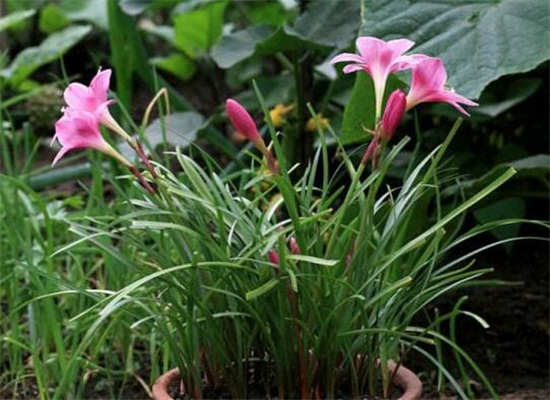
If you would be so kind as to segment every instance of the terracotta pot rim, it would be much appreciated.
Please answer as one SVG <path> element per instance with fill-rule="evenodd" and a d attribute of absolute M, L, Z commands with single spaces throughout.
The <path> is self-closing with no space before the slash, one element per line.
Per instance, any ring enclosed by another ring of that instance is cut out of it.
<path fill-rule="evenodd" d="M 422 393 L 422 383 L 416 374 L 407 368 L 390 360 L 388 363 L 388 368 L 393 378 L 393 383 L 404 391 L 403 395 L 397 400 L 420 400 Z M 169 388 L 173 381 L 180 379 L 179 368 L 173 368 L 158 378 L 154 383 L 152 387 L 152 394 L 153 400 L 174 400 L 169 393 Z"/>

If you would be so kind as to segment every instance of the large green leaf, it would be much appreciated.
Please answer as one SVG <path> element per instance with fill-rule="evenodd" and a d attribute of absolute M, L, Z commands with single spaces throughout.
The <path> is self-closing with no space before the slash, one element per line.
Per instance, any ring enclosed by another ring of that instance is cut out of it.
<path fill-rule="evenodd" d="M 399 37 L 406 37 L 418 43 L 413 52 L 440 57 L 444 60 L 449 76 L 449 83 L 459 93 L 470 98 L 477 98 L 485 87 L 492 81 L 503 75 L 529 71 L 542 62 L 550 58 L 550 51 L 548 31 L 550 24 L 548 0 L 503 0 L 483 1 L 459 0 L 362 0 L 364 10 L 361 34 L 388 39 Z"/>
<path fill-rule="evenodd" d="M 293 26 L 285 26 L 285 30 L 287 34 L 297 37 L 305 41 L 324 46 L 335 47 L 346 47 L 356 37 L 360 24 L 360 5 L 359 1 L 313 1 L 308 4 L 307 9 L 297 19 Z"/>
<path fill-rule="evenodd" d="M 473 215 L 480 223 L 485 224 L 511 218 L 519 219 L 525 217 L 526 208 L 524 199 L 516 197 L 504 199 L 473 211 Z M 517 237 L 520 228 L 520 224 L 508 224 L 496 227 L 490 232 L 499 240 L 505 240 Z M 504 246 L 508 253 L 510 252 L 513 244 L 513 242 L 504 243 Z"/>
<path fill-rule="evenodd" d="M 9 80 L 13 85 L 17 85 L 41 66 L 53 61 L 61 56 L 90 32 L 91 27 L 87 25 L 80 25 L 78 26 L 72 26 L 49 36 L 38 47 L 30 47 L 20 52 L 12 62 L 8 68 L 2 70 L 0 74 Z"/>
<path fill-rule="evenodd" d="M 175 45 L 187 55 L 191 57 L 196 57 L 198 53 L 208 51 L 216 42 L 222 34 L 223 21 L 223 17 L 227 3 L 226 1 L 215 1 L 206 3 L 196 8 L 177 14 L 174 18 L 175 40 Z"/>
<path fill-rule="evenodd" d="M 345 108 L 340 140 L 345 144 L 363 141 L 372 136 L 367 132 L 374 129 L 375 119 L 375 108 L 374 87 L 372 79 L 367 73 L 358 73 L 349 101 Z M 394 76 L 390 76 L 386 85 L 386 98 L 396 89 L 402 87 L 403 84 Z"/>
<path fill-rule="evenodd" d="M 168 118 L 156 119 L 145 129 L 145 135 L 153 149 L 166 142 L 171 145 L 185 148 L 195 141 L 199 131 L 205 127 L 206 121 L 202 115 L 193 111 L 181 112 L 170 114 Z"/>
<path fill-rule="evenodd" d="M 150 60 L 152 64 L 163 70 L 168 72 L 174 75 L 183 80 L 187 80 L 191 78 L 195 73 L 197 69 L 195 63 L 180 53 L 173 53 L 166 57 L 155 57 Z"/>
<path fill-rule="evenodd" d="M 280 27 L 274 30 L 268 26 L 262 25 L 224 35 L 212 50 L 211 55 L 216 63 L 222 68 L 229 68 L 238 63 L 254 55 L 267 55 L 279 52 L 290 51 L 318 46 L 312 43 L 306 42 L 296 36 L 292 36 L 287 34 L 284 27 Z"/>
<path fill-rule="evenodd" d="M 221 68 L 228 68 L 255 54 L 260 55 L 272 54 L 277 52 L 324 47 L 346 47 L 356 36 L 360 25 L 359 8 L 359 1 L 316 1 L 310 3 L 305 12 L 301 14 L 292 26 L 286 25 L 273 29 L 265 25 L 257 25 L 250 28 L 224 35 L 212 50 L 212 57 Z"/>
<path fill-rule="evenodd" d="M 509 87 L 504 99 L 496 99 L 490 95 L 489 90 L 485 91 L 479 101 L 480 106 L 472 110 L 476 113 L 485 115 L 489 117 L 493 118 L 512 108 L 516 105 L 524 101 L 536 92 L 542 84 L 542 80 L 540 79 L 527 78 L 515 80 Z"/>
<path fill-rule="evenodd" d="M 40 9 L 39 24 L 39 30 L 47 34 L 50 34 L 56 32 L 65 28 L 71 24 L 71 21 L 65 16 L 60 7 L 54 4 L 48 4 Z"/>
<path fill-rule="evenodd" d="M 133 16 L 139 15 L 141 13 L 146 10 L 149 5 L 154 1 L 152 0 L 119 0 L 119 5 L 122 11 L 127 14 Z"/>
<path fill-rule="evenodd" d="M 273 30 L 266 26 L 260 25 L 230 34 L 224 35 L 212 50 L 211 55 L 215 62 L 222 68 L 228 68 L 253 55 L 258 45 L 266 40 L 273 34 Z"/>
<path fill-rule="evenodd" d="M 73 21 L 85 21 L 91 23 L 105 31 L 108 29 L 107 12 L 107 0 L 62 0 L 59 5 L 59 7 L 63 12 L 66 17 Z"/>

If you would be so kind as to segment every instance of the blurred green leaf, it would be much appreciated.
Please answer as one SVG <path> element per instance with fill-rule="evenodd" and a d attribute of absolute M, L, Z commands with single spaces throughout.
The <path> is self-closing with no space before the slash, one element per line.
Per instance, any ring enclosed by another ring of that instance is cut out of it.
<path fill-rule="evenodd" d="M 477 98 L 485 87 L 491 82 L 504 75 L 529 71 L 550 57 L 550 47 L 548 43 L 548 27 L 550 23 L 548 0 L 505 0 L 483 1 L 459 0 L 362 0 L 363 8 L 363 18 L 361 34 L 387 39 L 406 37 L 418 43 L 412 51 L 442 58 L 445 63 L 449 77 L 449 83 L 460 94 L 470 98 Z"/>
<path fill-rule="evenodd" d="M 12 85 L 16 85 L 33 73 L 37 69 L 42 66 L 59 58 L 67 51 L 86 36 L 91 30 L 90 25 L 81 25 L 77 26 L 72 26 L 51 35 L 47 38 L 37 47 L 30 47 L 20 52 L 12 62 L 9 67 L 0 71 L 1 75 L 9 80 Z"/>
<path fill-rule="evenodd" d="M 60 6 L 66 17 L 73 21 L 85 21 L 91 23 L 96 26 L 105 31 L 108 29 L 107 12 L 107 0 L 62 0 Z"/>
<path fill-rule="evenodd" d="M 477 221 L 483 224 L 502 220 L 506 219 L 517 218 L 517 219 L 524 218 L 526 209 L 525 202 L 523 199 L 514 197 L 515 198 L 507 198 L 494 203 L 482 208 L 475 210 L 473 214 Z M 490 232 L 499 240 L 503 240 L 513 238 L 517 236 L 520 228 L 520 224 L 507 224 L 495 228 Z M 513 242 L 504 243 L 504 246 L 508 252 L 510 252 L 513 244 Z"/>
<path fill-rule="evenodd" d="M 280 26 L 286 22 L 290 15 L 285 9 L 281 3 L 272 1 L 270 2 L 250 2 L 246 5 L 250 6 L 249 15 L 252 24 L 256 25 L 260 25 L 264 24 L 276 27 Z"/>
<path fill-rule="evenodd" d="M 187 80 L 193 76 L 196 72 L 196 68 L 195 63 L 179 53 L 174 53 L 166 57 L 156 57 L 150 60 L 152 63 L 159 68 L 172 74 L 183 80 Z"/>
<path fill-rule="evenodd" d="M 197 112 L 191 111 L 186 112 L 180 112 L 172 113 L 167 117 L 154 119 L 145 129 L 144 134 L 147 144 L 149 148 L 154 150 L 164 145 L 175 147 L 186 148 L 196 140 L 199 133 L 209 126 L 203 116 Z M 117 144 L 118 149 L 123 156 L 130 160 L 138 161 L 138 158 L 134 150 L 126 142 L 122 141 Z"/>
<path fill-rule="evenodd" d="M 178 146 L 184 148 L 189 146 L 192 142 L 196 140 L 199 131 L 205 127 L 205 118 L 200 114 L 193 111 L 181 112 L 170 114 L 168 118 L 156 119 L 145 129 L 145 135 L 153 149 L 165 142 L 173 146 Z"/>
<path fill-rule="evenodd" d="M 174 17 L 175 45 L 190 57 L 195 58 L 198 53 L 209 51 L 222 34 L 223 20 L 225 9 L 227 5 L 227 1 L 216 1 L 207 3 L 189 11 L 178 14 Z"/>
<path fill-rule="evenodd" d="M 488 172 L 482 176 L 474 179 L 463 180 L 454 185 L 445 188 L 443 192 L 444 196 L 453 196 L 463 191 L 467 194 L 473 193 L 488 185 L 495 177 L 510 167 L 517 171 L 516 179 L 521 178 L 540 178 L 546 181 L 548 173 L 550 170 L 550 155 L 544 154 L 539 154 L 510 162 L 502 163 L 495 166 Z"/>
<path fill-rule="evenodd" d="M 480 102 L 480 106 L 474 109 L 473 112 L 483 114 L 493 118 L 499 115 L 525 100 L 535 93 L 543 82 L 539 79 L 520 79 L 512 83 L 508 91 L 505 99 L 500 101 L 484 101 L 484 96 L 482 95 Z"/>
<path fill-rule="evenodd" d="M 282 27 L 275 29 L 265 26 L 259 26 L 224 35 L 212 50 L 212 57 L 221 68 L 229 68 L 253 55 L 257 55 L 264 56 L 280 52 L 293 51 L 303 49 L 314 48 L 311 43 L 305 42 L 297 37 L 288 35 Z"/>
<path fill-rule="evenodd" d="M 285 26 L 285 32 L 290 35 L 295 36 L 305 41 L 324 46 L 343 48 L 348 46 L 356 37 L 360 26 L 360 5 L 359 1 L 314 1 L 308 3 L 307 9 L 298 17 L 293 26 Z"/>
<path fill-rule="evenodd" d="M 53 4 L 48 4 L 40 9 L 39 24 L 39 29 L 46 34 L 50 34 L 58 31 L 70 25 L 71 21 L 66 17 L 61 9 L 57 5 Z"/>
<path fill-rule="evenodd" d="M 550 169 L 550 155 L 546 154 L 541 154 L 532 156 L 518 160 L 509 163 L 507 164 L 520 172 L 527 170 L 539 170 L 542 172 L 548 172 Z"/>
<path fill-rule="evenodd" d="M 32 9 L 31 10 L 17 11 L 13 12 L 8 15 L 4 17 L 0 18 L 0 32 L 6 29 L 8 29 L 16 25 L 22 21 L 32 16 L 36 13 L 36 10 Z"/>
<path fill-rule="evenodd" d="M 134 16 L 138 15 L 147 9 L 147 8 L 154 0 L 119 0 L 119 5 L 122 11 L 130 16 Z"/>
<path fill-rule="evenodd" d="M 134 74 L 140 77 L 141 79 L 153 93 L 157 91 L 160 85 L 167 88 L 170 94 L 172 103 L 177 109 L 184 110 L 191 108 L 190 104 L 167 82 L 160 77 L 154 75 L 153 70 L 147 56 L 145 49 L 141 40 L 141 36 L 137 28 L 135 19 L 122 12 L 118 6 L 118 2 L 110 1 L 107 4 L 109 24 L 109 36 L 111 51 L 111 60 L 116 73 L 115 77 L 117 82 L 117 95 L 120 101 L 125 107 L 129 108 L 134 86 L 133 82 Z"/>
<path fill-rule="evenodd" d="M 212 50 L 211 56 L 220 68 L 229 68 L 241 61 L 253 55 L 258 45 L 263 42 L 273 34 L 273 30 L 269 27 L 260 25 L 233 33 L 228 35 L 224 35 Z"/>
<path fill-rule="evenodd" d="M 171 26 L 161 25 L 156 25 L 152 23 L 145 24 L 140 24 L 140 29 L 146 32 L 150 33 L 159 37 L 163 39 L 168 43 L 174 46 L 174 39 L 175 35 L 174 30 Z"/>

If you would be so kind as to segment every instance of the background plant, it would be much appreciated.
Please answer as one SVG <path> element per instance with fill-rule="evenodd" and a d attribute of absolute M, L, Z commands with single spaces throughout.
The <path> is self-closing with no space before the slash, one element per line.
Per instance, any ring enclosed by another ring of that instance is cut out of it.
<path fill-rule="evenodd" d="M 489 215 L 473 214 L 481 221 L 522 216 L 547 219 L 547 159 L 548 121 L 540 117 L 548 107 L 548 49 L 544 47 L 546 31 L 535 31 L 547 25 L 548 13 L 543 2 L 498 1 L 492 9 L 483 4 L 460 5 L 458 13 L 446 12 L 444 18 L 424 21 L 425 16 L 447 9 L 445 2 L 418 3 L 413 10 L 421 24 L 388 23 L 410 16 L 411 4 L 401 1 L 390 2 L 381 8 L 374 1 L 347 4 L 365 8 L 363 22 L 356 11 L 345 26 L 353 28 L 354 34 L 325 30 L 313 23 L 327 18 L 311 18 L 313 36 L 297 28 L 299 15 L 302 26 L 308 25 L 306 16 L 322 15 L 323 5 L 331 15 L 329 2 L 313 2 L 300 8 L 290 2 L 227 2 L 223 14 L 220 41 L 195 53 L 197 57 L 189 60 L 195 71 L 191 81 L 176 77 L 161 65 L 174 54 L 187 55 L 172 44 L 178 34 L 174 32 L 176 15 L 192 16 L 194 7 L 200 13 L 201 3 L 180 6 L 178 1 L 128 2 L 111 2 L 109 13 L 104 0 L 59 2 L 0 0 L 0 81 L 0 171 L 7 211 L 2 209 L 2 247 L 0 254 L 3 276 L 23 275 L 11 269 L 32 253 L 27 241 L 10 234 L 15 227 L 37 225 L 36 220 L 50 221 L 46 209 L 62 197 L 63 218 L 89 225 L 90 219 L 101 225 L 127 209 L 111 202 L 112 184 L 123 184 L 120 180 L 105 180 L 107 167 L 119 175 L 118 167 L 95 155 L 90 162 L 86 153 L 75 156 L 67 168 L 49 169 L 51 156 L 46 147 L 52 134 L 36 123 L 59 118 L 59 87 L 73 80 L 86 80 L 96 72 L 98 65 L 115 67 L 113 53 L 131 77 L 120 78 L 115 91 L 121 98 L 121 114 L 141 115 L 152 94 L 168 81 L 175 90 L 170 91 L 172 110 L 170 129 L 166 130 L 158 119 L 145 137 L 156 136 L 162 149 L 166 143 L 185 146 L 194 139 L 211 151 L 216 150 L 216 159 L 230 162 L 239 153 L 219 115 L 227 92 L 231 92 L 252 111 L 257 107 L 250 83 L 256 77 L 269 107 L 294 100 L 294 84 L 293 59 L 313 60 L 313 95 L 307 99 L 340 131 L 342 107 L 349 102 L 355 80 L 338 76 L 324 64 L 332 48 L 350 46 L 357 33 L 411 37 L 418 43 L 443 43 L 444 39 L 471 29 L 458 44 L 465 45 L 469 35 L 476 35 L 498 17 L 498 26 L 511 34 L 500 37 L 525 38 L 521 54 L 511 53 L 505 68 L 488 75 L 468 77 L 480 90 L 497 76 L 503 75 L 483 90 L 479 110 L 465 123 L 447 152 L 463 171 L 471 173 L 465 180 L 451 184 L 442 195 L 445 203 L 463 191 L 469 196 L 488 182 L 483 173 L 497 164 L 496 174 L 512 165 L 518 172 L 506 185 L 475 206 Z M 3 357 L 0 388 L 10 394 L 15 386 L 30 388 L 29 380 L 15 378 L 26 376 L 38 379 L 42 399 L 53 396 L 46 388 L 58 386 L 59 372 L 39 372 L 65 363 L 93 319 L 84 320 L 67 344 L 66 357 L 53 353 L 55 332 L 68 325 L 69 318 L 82 312 L 89 304 L 76 305 L 74 301 L 56 302 L 55 317 L 47 320 L 29 312 L 25 302 L 57 290 L 103 288 L 107 279 L 113 288 L 133 274 L 133 268 L 117 268 L 117 238 L 106 246 L 112 254 L 106 255 L 85 245 L 74 247 L 68 255 L 54 255 L 52 269 L 65 265 L 82 265 L 80 278 L 62 273 L 70 282 L 40 285 L 14 285 L 15 279 L 2 280 L 1 301 L 3 311 L 11 310 L 2 320 L 2 352 L 11 356 L 8 363 Z M 127 325 L 122 324 L 98 341 L 96 354 L 106 355 L 101 363 L 90 364 L 91 357 L 79 364 L 88 373 L 75 387 L 63 384 L 56 397 L 67 397 L 103 385 L 112 391 L 108 397 L 128 397 L 128 388 L 121 381 L 131 382 L 149 354 L 158 355 L 156 338 L 145 334 L 115 346 L 110 337 L 127 337 Z M 454 120 L 445 108 L 425 106 L 417 114 L 423 133 L 417 136 L 412 117 L 398 130 L 413 137 L 388 172 L 390 181 L 402 179 L 412 158 L 421 160 L 446 136 Z M 32 320 L 39 328 L 51 326 L 51 331 L 29 359 L 18 342 L 30 347 L 30 332 L 17 327 Z M 82 26 L 90 27 L 80 39 L 70 35 L 64 43 L 77 43 L 71 47 L 47 47 L 45 53 L 35 51 L 51 36 L 80 31 Z M 33 72 L 11 69 L 18 82 L 5 75 L 25 48 L 30 48 L 40 66 L 33 61 Z M 270 42 L 289 41 L 293 28 L 308 45 L 270 53 Z M 55 219 L 55 235 L 48 237 L 56 248 L 74 239 L 63 221 Z M 35 105 L 23 105 L 32 97 L 48 100 L 53 113 L 46 117 L 29 115 Z M 444 49 L 426 46 L 426 54 L 443 56 L 454 77 L 470 70 L 470 66 L 451 67 L 455 61 L 446 57 Z M 223 68 L 214 61 L 227 48 L 231 57 L 244 48 L 246 57 L 232 66 Z M 24 269 L 32 282 L 46 279 L 39 268 Z M 500 229 L 502 238 L 516 236 L 513 224 Z M 526 17 L 525 22 L 510 24 L 508 16 L 517 12 Z M 11 207 L 14 198 L 31 198 L 30 205 Z M 160 369 L 154 361 L 151 377 L 171 365 L 166 359 Z M 297 125 L 295 111 L 288 115 L 286 129 Z M 44 241 L 47 229 L 34 229 L 36 240 Z M 216 96 L 202 83 L 216 81 Z M 314 43 L 326 37 L 333 41 L 329 47 Z M 524 246 L 517 245 L 511 254 L 528 253 Z M 467 94 L 459 81 L 451 82 L 457 91 Z M 71 182 L 79 178 L 79 184 L 58 186 L 58 182 Z M 130 185 L 124 187 L 129 198 L 136 189 Z M 477 221 L 468 215 L 465 222 L 469 228 Z M 149 371 L 141 371 L 137 377 L 149 380 Z M 170 70 L 187 71 L 175 62 Z M 164 37 L 154 32 L 156 26 L 167 33 Z M 256 30 L 252 29 L 258 22 L 267 25 Z M 78 371 L 64 367 L 71 377 Z M 520 234 L 533 233 L 522 226 Z M 304 47 L 314 54 L 304 57 Z M 236 39 L 236 47 L 229 46 L 231 38 Z M 357 143 L 346 148 L 352 154 Z M 457 23 L 464 20 L 471 22 L 465 26 Z M 104 382 L 116 382 L 115 389 Z M 510 50 L 520 49 L 508 42 Z M 547 231 L 532 232 L 544 236 Z"/>

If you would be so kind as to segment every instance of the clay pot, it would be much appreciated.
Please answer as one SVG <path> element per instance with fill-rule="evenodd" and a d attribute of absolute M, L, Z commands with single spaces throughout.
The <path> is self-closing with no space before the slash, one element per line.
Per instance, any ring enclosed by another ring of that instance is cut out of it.
<path fill-rule="evenodd" d="M 403 395 L 397 400 L 418 400 L 421 398 L 422 390 L 422 384 L 418 377 L 410 370 L 392 361 L 388 361 L 388 369 L 392 375 L 394 384 L 403 390 Z M 159 377 L 154 383 L 152 387 L 152 392 L 153 400 L 173 400 L 169 393 L 171 385 L 180 378 L 179 368 L 174 368 Z"/>

